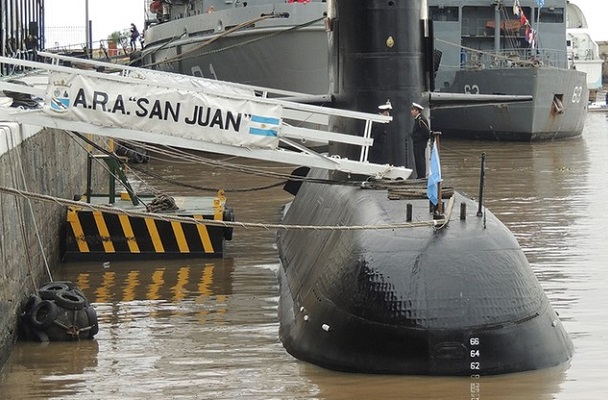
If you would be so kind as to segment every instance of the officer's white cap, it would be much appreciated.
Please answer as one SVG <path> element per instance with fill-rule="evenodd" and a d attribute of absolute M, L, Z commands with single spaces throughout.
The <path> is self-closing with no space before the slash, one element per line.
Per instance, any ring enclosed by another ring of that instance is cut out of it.
<path fill-rule="evenodd" d="M 417 103 L 413 102 L 412 104 L 412 108 L 416 108 L 420 110 L 424 110 L 424 107 Z"/>
<path fill-rule="evenodd" d="M 378 106 L 378 109 L 383 111 L 386 110 L 392 110 L 392 105 L 390 101 L 391 100 L 387 100 L 387 102 Z"/>

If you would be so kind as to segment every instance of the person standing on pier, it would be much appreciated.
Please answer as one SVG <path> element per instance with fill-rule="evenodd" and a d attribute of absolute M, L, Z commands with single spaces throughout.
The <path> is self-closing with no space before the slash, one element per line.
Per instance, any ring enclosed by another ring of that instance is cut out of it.
<path fill-rule="evenodd" d="M 130 45 L 131 51 L 135 51 L 137 47 L 136 43 L 140 35 L 139 32 L 134 23 L 131 23 L 130 30 Z"/>

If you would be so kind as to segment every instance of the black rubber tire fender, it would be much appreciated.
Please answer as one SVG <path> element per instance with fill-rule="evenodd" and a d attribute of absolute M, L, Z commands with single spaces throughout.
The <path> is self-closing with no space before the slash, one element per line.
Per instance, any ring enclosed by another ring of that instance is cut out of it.
<path fill-rule="evenodd" d="M 85 311 L 88 317 L 88 325 L 91 326 L 88 337 L 92 338 L 99 332 L 99 328 L 97 315 L 96 311 L 93 306 L 89 306 L 85 308 Z"/>
<path fill-rule="evenodd" d="M 74 288 L 76 289 L 73 289 L 73 293 L 74 293 L 80 296 L 84 299 L 85 299 L 85 303 L 84 307 L 88 307 L 90 303 L 89 303 L 88 299 L 84 293 L 83 291 L 78 288 Z"/>
<path fill-rule="evenodd" d="M 39 290 L 38 293 L 39 297 L 43 300 L 51 300 L 51 301 L 55 299 L 55 295 L 57 292 L 57 290 Z"/>
<path fill-rule="evenodd" d="M 28 298 L 24 306 L 23 307 L 23 314 L 29 314 L 36 305 L 40 303 L 43 299 L 37 295 L 33 294 L 28 297 Z"/>
<path fill-rule="evenodd" d="M 55 293 L 54 301 L 57 306 L 67 309 L 72 310 L 79 310 L 85 307 L 86 303 L 86 299 L 78 294 L 72 291 L 59 291 Z"/>
<path fill-rule="evenodd" d="M 54 300 L 56 292 L 61 291 L 68 291 L 75 287 L 71 282 L 50 282 L 40 287 L 38 291 L 38 295 L 44 300 Z"/>
<path fill-rule="evenodd" d="M 30 313 L 29 321 L 31 326 L 36 330 L 43 330 L 49 327 L 53 322 L 57 316 L 58 311 L 57 306 L 53 301 L 48 300 L 44 300 L 34 306 Z"/>
<path fill-rule="evenodd" d="M 69 281 L 54 281 L 45 284 L 38 290 L 70 290 L 76 288 L 76 286 L 73 282 Z"/>

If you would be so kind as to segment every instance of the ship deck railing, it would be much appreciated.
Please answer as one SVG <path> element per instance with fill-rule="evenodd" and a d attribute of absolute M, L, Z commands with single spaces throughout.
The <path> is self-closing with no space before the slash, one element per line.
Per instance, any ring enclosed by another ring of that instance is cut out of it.
<path fill-rule="evenodd" d="M 461 56 L 460 65 L 453 69 L 471 70 L 509 68 L 528 67 L 532 66 L 537 67 L 542 67 L 567 68 L 567 53 L 563 50 L 519 48 L 504 48 L 499 50 L 489 49 L 476 49 L 438 39 L 438 42 L 450 45 L 461 47 Z"/>
<path fill-rule="evenodd" d="M 475 51 L 471 49 L 465 49 L 465 59 L 461 66 L 462 68 L 469 69 L 486 68 L 492 68 L 544 66 L 559 68 L 567 68 L 567 63 L 565 60 L 565 52 L 556 50 L 545 50 L 526 48 L 511 48 L 509 49 L 502 49 L 498 51 L 493 50 L 481 51 Z"/>

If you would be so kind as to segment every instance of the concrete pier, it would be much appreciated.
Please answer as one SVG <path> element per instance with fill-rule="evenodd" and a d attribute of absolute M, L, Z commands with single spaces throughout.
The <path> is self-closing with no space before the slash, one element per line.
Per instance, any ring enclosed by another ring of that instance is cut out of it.
<path fill-rule="evenodd" d="M 0 368 L 4 364 L 17 337 L 17 319 L 23 301 L 43 282 L 50 280 L 47 270 L 58 264 L 61 252 L 60 245 L 64 230 L 66 210 L 63 206 L 37 202 L 0 192 Z M 0 186 L 65 198 L 72 199 L 75 193 L 83 193 L 86 183 L 86 147 L 72 139 L 67 132 L 5 122 L 0 121 Z"/>

